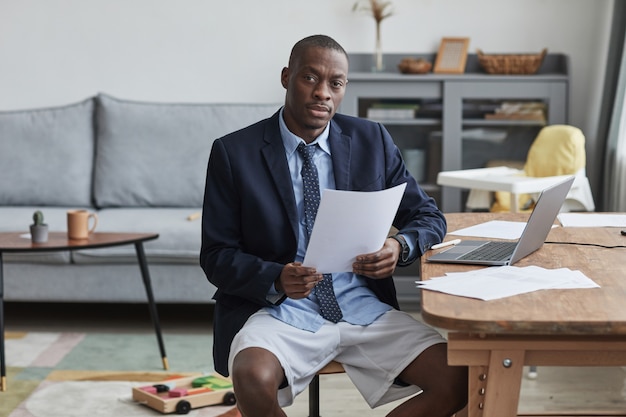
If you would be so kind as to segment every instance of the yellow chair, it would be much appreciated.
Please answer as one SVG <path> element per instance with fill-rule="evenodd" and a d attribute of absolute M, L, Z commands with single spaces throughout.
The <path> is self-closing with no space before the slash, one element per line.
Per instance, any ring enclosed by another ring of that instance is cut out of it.
<path fill-rule="evenodd" d="M 439 185 L 467 188 L 471 190 L 467 201 L 467 208 L 471 210 L 486 209 L 493 211 L 518 211 L 531 210 L 534 205 L 534 200 L 542 190 L 568 176 L 575 175 L 576 177 L 561 211 L 593 211 L 595 207 L 589 183 L 585 171 L 586 159 L 584 135 L 580 129 L 567 125 L 551 125 L 543 128 L 533 142 L 529 150 L 523 170 L 504 166 L 456 171 L 446 171 L 439 173 L 437 181 Z"/>

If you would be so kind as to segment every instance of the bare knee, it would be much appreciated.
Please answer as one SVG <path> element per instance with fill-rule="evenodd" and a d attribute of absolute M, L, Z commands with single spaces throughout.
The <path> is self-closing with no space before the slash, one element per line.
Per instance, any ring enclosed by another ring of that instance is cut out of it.
<path fill-rule="evenodd" d="M 247 348 L 238 353 L 234 360 L 231 378 L 232 378 L 234 391 L 237 398 L 238 406 L 244 416 L 261 415 L 272 415 L 279 410 L 277 398 L 277 391 L 284 379 L 284 375 L 281 365 L 275 356 L 267 350 L 259 348 Z"/>
<path fill-rule="evenodd" d="M 283 373 L 282 368 L 277 358 L 270 352 L 264 349 L 258 348 L 248 348 L 238 353 L 233 362 L 232 376 L 233 380 L 241 379 L 245 381 L 250 380 L 258 381 L 263 383 L 267 386 L 274 386 L 277 381 L 279 385 L 282 381 Z"/>

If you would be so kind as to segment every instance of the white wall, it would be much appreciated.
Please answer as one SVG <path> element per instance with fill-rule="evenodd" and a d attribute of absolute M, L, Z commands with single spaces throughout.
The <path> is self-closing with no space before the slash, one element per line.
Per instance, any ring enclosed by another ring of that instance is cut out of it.
<path fill-rule="evenodd" d="M 374 21 L 370 16 L 352 13 L 353 0 L 22 0 L 0 0 L 0 110 L 7 110 L 68 104 L 102 91 L 126 99 L 189 102 L 281 102 L 284 95 L 278 78 L 294 42 L 309 34 L 324 33 L 337 39 L 348 52 L 372 52 L 374 45 Z M 396 13 L 383 22 L 382 33 L 384 52 L 435 52 L 443 36 L 466 36 L 471 38 L 470 51 L 480 48 L 486 53 L 517 53 L 538 52 L 546 46 L 550 52 L 568 54 L 571 60 L 570 122 L 582 128 L 588 138 L 588 162 L 593 161 L 601 90 L 613 0 L 392 0 Z"/>

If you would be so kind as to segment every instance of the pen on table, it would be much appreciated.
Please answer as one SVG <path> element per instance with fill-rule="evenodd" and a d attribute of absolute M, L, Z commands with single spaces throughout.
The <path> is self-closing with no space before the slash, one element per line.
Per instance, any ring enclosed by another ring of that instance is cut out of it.
<path fill-rule="evenodd" d="M 461 241 L 460 239 L 455 239 L 450 241 L 449 241 L 433 245 L 431 248 L 431 250 L 433 250 L 443 248 L 449 246 L 456 245 L 462 242 Z"/>

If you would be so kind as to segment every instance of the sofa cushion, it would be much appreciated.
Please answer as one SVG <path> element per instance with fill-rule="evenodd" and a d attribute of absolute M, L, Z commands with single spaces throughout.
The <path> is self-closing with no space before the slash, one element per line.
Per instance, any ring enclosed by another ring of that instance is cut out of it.
<path fill-rule="evenodd" d="M 79 103 L 58 107 L 19 111 L 0 112 L 0 205 L 11 205 L 84 206 L 91 205 L 91 196 L 94 152 L 93 109 L 93 99 L 88 99 Z"/>
<path fill-rule="evenodd" d="M 199 218 L 188 220 L 188 216 L 199 212 L 200 208 L 110 208 L 97 211 L 98 219 L 97 232 L 159 233 L 158 239 L 145 242 L 144 246 L 147 259 L 151 263 L 189 263 L 199 265 L 199 257 L 201 241 L 201 222 Z M 132 244 L 107 248 L 73 251 L 73 261 L 78 264 L 89 263 L 137 263 L 135 248 Z"/>
<path fill-rule="evenodd" d="M 97 129 L 97 147 L 95 167 L 94 194 L 96 207 L 201 207 L 203 198 L 206 169 L 210 150 L 214 139 L 267 117 L 278 109 L 277 104 L 185 104 L 151 103 L 122 100 L 101 94 L 97 97 L 96 119 Z"/>

